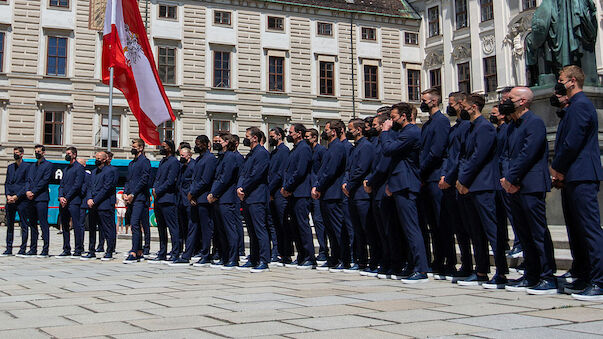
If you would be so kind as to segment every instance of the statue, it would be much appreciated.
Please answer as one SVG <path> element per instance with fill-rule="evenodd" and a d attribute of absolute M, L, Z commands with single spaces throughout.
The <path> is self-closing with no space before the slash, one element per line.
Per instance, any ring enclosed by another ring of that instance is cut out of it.
<path fill-rule="evenodd" d="M 543 0 L 541 4 L 536 10 L 532 19 L 532 32 L 526 38 L 526 65 L 531 76 L 531 85 L 546 85 L 542 80 L 544 75 L 556 77 L 561 68 L 568 65 L 578 65 L 585 71 L 587 85 L 596 85 L 598 81 L 595 47 L 597 35 L 597 9 L 592 0 Z"/>

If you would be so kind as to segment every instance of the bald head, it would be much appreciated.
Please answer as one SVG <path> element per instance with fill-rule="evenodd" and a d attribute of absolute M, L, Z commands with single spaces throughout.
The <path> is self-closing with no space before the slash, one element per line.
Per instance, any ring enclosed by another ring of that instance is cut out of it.
<path fill-rule="evenodd" d="M 83 166 L 86 166 L 86 160 L 82 158 L 77 158 L 77 160 L 76 158 L 77 162 Z"/>
<path fill-rule="evenodd" d="M 533 94 L 532 90 L 527 87 L 516 87 L 512 89 L 510 93 L 510 97 L 514 102 L 518 100 L 523 100 L 521 104 L 521 105 L 527 107 L 525 108 L 529 108 L 534 98 L 534 94 Z"/>

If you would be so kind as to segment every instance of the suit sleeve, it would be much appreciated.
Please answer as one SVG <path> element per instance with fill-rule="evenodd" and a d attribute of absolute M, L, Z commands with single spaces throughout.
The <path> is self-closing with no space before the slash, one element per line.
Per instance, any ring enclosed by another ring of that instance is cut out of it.
<path fill-rule="evenodd" d="M 477 139 L 475 149 L 465 165 L 460 171 L 458 179 L 461 184 L 467 187 L 471 186 L 477 175 L 482 168 L 485 161 L 493 150 L 493 148 L 496 138 L 496 132 L 493 127 L 489 129 L 484 127 L 480 127 L 480 130 L 476 131 Z"/>
<path fill-rule="evenodd" d="M 565 127 L 567 129 L 566 138 L 559 144 L 551 166 L 552 168 L 561 173 L 566 174 L 572 164 L 575 160 L 586 142 L 588 131 L 593 128 L 591 119 L 589 115 L 589 107 L 583 104 L 578 103 L 577 107 L 572 108 L 571 112 L 567 112 L 568 115 Z"/>
<path fill-rule="evenodd" d="M 461 146 L 460 135 L 450 140 L 449 150 L 446 161 L 444 163 L 442 176 L 444 176 L 444 181 L 451 186 L 455 185 L 457 178 L 458 174 L 458 170 L 460 151 Z"/>
<path fill-rule="evenodd" d="M 232 180 L 238 165 L 236 159 L 230 157 L 226 158 L 226 157 L 222 160 L 224 163 L 221 173 L 219 173 L 211 189 L 211 193 L 214 197 L 219 198 L 226 190 L 229 186 Z"/>
<path fill-rule="evenodd" d="M 168 167 L 168 173 L 165 181 L 155 187 L 155 192 L 158 197 L 166 193 L 170 186 L 175 185 L 177 182 L 179 171 L 179 163 L 175 161 L 171 161 L 168 165 L 167 161 L 166 164 Z"/>
<path fill-rule="evenodd" d="M 375 155 L 374 148 L 371 144 L 361 149 L 356 155 L 358 158 L 356 164 L 352 169 L 351 167 L 348 175 L 347 186 L 348 192 L 352 192 L 357 190 L 362 186 L 362 182 L 370 171 Z"/>
<path fill-rule="evenodd" d="M 518 156 L 510 161 L 508 173 L 505 179 L 514 185 L 520 185 L 521 181 L 532 167 L 539 161 L 543 151 L 546 146 L 546 129 L 544 123 L 540 120 L 533 119 L 528 127 L 526 125 L 526 137 L 522 142 Z"/>
<path fill-rule="evenodd" d="M 387 179 L 391 166 L 392 158 L 389 156 L 382 155 L 375 169 L 367 178 L 367 185 L 371 187 L 381 186 Z"/>
<path fill-rule="evenodd" d="M 102 201 L 109 198 L 111 194 L 115 194 L 114 191 L 114 187 L 113 183 L 114 179 L 114 173 L 110 172 L 105 175 L 101 188 L 97 192 L 96 196 L 92 198 L 95 205 L 98 205 Z M 91 190 L 89 186 L 89 194 L 91 197 Z"/>
<path fill-rule="evenodd" d="M 151 168 L 150 162 L 148 159 L 144 159 L 147 160 L 143 162 L 139 169 L 139 179 L 137 183 L 131 190 L 130 194 L 132 194 L 135 196 L 142 194 L 148 189 L 149 185 L 150 176 Z"/>
<path fill-rule="evenodd" d="M 239 187 L 241 187 L 246 194 L 249 194 L 255 190 L 262 182 L 266 180 L 267 173 L 269 164 L 269 157 L 267 152 L 259 152 L 254 163 L 245 175 Z"/>
<path fill-rule="evenodd" d="M 42 175 L 37 181 L 31 183 L 32 190 L 31 188 L 30 190 L 34 193 L 34 197 L 40 194 L 44 188 L 46 188 L 52 175 L 53 165 L 49 163 L 48 162 L 49 165 L 44 166 L 43 170 Z M 33 181 L 36 178 L 32 178 Z"/>
<path fill-rule="evenodd" d="M 387 156 L 393 156 L 396 154 L 405 153 L 415 145 L 416 139 L 409 136 L 401 135 L 396 135 L 397 133 L 393 131 L 383 131 L 380 137 L 381 138 L 383 154 Z"/>
<path fill-rule="evenodd" d="M 26 166 L 24 175 L 25 177 L 25 183 L 24 185 L 20 185 L 16 191 L 14 192 L 18 197 L 18 199 L 25 199 L 26 197 L 26 193 L 28 190 L 27 184 L 29 175 L 32 167 L 29 165 Z M 22 166 L 27 165 L 24 163 L 22 163 Z"/>
<path fill-rule="evenodd" d="M 448 140 L 448 136 L 450 128 L 450 123 L 439 118 L 435 127 L 432 144 L 425 157 L 420 160 L 420 171 L 422 177 L 426 176 L 439 166 L 441 166 L 442 159 L 445 152 Z"/>
<path fill-rule="evenodd" d="M 331 152 L 331 156 L 325 159 L 323 159 L 323 163 L 319 172 L 318 175 L 316 187 L 318 192 L 324 192 L 328 185 L 334 181 L 337 174 L 337 170 L 341 163 L 345 162 L 346 152 L 342 146 L 341 149 L 335 152 Z"/>
<path fill-rule="evenodd" d="M 77 166 L 74 173 L 75 176 L 74 181 L 71 187 L 67 188 L 65 193 L 63 196 L 69 201 L 73 200 L 80 193 L 81 189 L 84 179 L 85 171 L 83 167 Z"/>
<path fill-rule="evenodd" d="M 9 178 L 12 178 L 14 175 L 14 169 L 13 171 L 14 166 L 10 165 L 9 165 L 7 169 L 7 173 L 4 186 L 5 194 L 6 195 L 13 195 L 12 189 L 11 188 L 12 184 L 9 184 L 9 180 L 13 180 Z"/>
<path fill-rule="evenodd" d="M 297 164 L 292 172 L 286 176 L 286 180 L 283 184 L 283 188 L 288 192 L 292 192 L 296 190 L 299 185 L 303 182 L 304 178 L 306 178 L 309 172 L 311 164 L 312 152 L 309 148 L 304 148 L 299 151 L 299 158 Z"/>

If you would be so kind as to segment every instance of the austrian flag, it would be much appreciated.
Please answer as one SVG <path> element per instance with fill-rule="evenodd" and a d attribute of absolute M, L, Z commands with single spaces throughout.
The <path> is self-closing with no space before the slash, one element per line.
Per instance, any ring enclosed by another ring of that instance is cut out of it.
<path fill-rule="evenodd" d="M 114 67 L 114 87 L 120 90 L 127 100 L 130 108 L 139 123 L 139 135 L 147 143 L 151 145 L 159 145 L 161 141 L 156 127 L 166 121 L 176 120 L 169 101 L 159 77 L 136 0 L 107 0 L 103 39 L 102 68 L 102 82 L 108 85 L 110 80 L 110 67 Z"/>

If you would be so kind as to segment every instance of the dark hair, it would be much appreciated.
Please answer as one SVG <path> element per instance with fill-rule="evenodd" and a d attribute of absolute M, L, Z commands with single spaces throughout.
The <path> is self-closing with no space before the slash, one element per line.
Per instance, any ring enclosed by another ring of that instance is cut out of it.
<path fill-rule="evenodd" d="M 389 112 L 388 114 L 384 114 L 376 116 L 374 119 L 375 120 L 376 120 L 379 125 L 381 125 L 387 120 L 391 118 Z"/>
<path fill-rule="evenodd" d="M 77 148 L 73 146 L 69 146 L 71 147 L 67 147 L 66 150 L 66 151 L 70 151 L 77 156 Z"/>
<path fill-rule="evenodd" d="M 227 132 L 219 133 L 219 137 L 223 140 L 227 142 L 226 150 L 229 151 L 235 151 L 236 149 L 236 145 L 238 141 L 235 137 L 237 136 Z"/>
<path fill-rule="evenodd" d="M 24 153 L 24 148 L 19 146 L 15 147 L 14 146 L 13 150 L 16 150 L 20 152 L 20 153 Z"/>
<path fill-rule="evenodd" d="M 191 146 L 189 142 L 182 142 L 179 144 L 179 148 L 181 149 L 183 148 L 187 148 L 191 149 Z"/>
<path fill-rule="evenodd" d="M 300 134 L 305 135 L 306 130 L 307 130 L 305 126 L 303 124 L 299 123 L 296 123 L 292 125 L 292 126 L 295 132 L 302 133 Z"/>
<path fill-rule="evenodd" d="M 377 115 L 385 114 L 389 114 L 389 113 L 391 110 L 391 106 L 383 106 L 376 110 Z"/>
<path fill-rule="evenodd" d="M 45 151 L 45 146 L 40 144 L 36 144 L 34 147 L 34 151 L 35 149 L 39 149 L 40 148 L 44 153 Z"/>
<path fill-rule="evenodd" d="M 176 151 L 174 142 L 171 140 L 168 139 L 164 140 L 164 141 L 170 149 L 170 151 L 172 154 Z"/>
<path fill-rule="evenodd" d="M 200 143 L 205 145 L 208 146 L 210 142 L 209 138 L 205 135 L 200 135 L 196 137 L 196 140 L 200 142 Z"/>
<path fill-rule="evenodd" d="M 261 135 L 261 138 L 260 143 L 264 144 L 266 141 L 266 136 L 264 132 L 262 131 L 260 131 Z"/>
<path fill-rule="evenodd" d="M 257 137 L 259 143 L 262 139 L 263 134 L 262 131 L 257 127 L 250 127 L 245 130 L 248 132 L 249 132 L 251 137 Z"/>
<path fill-rule="evenodd" d="M 500 92 L 500 94 L 501 96 L 511 92 L 511 90 L 515 87 L 508 86 L 510 87 L 504 87 Z"/>
<path fill-rule="evenodd" d="M 275 127 L 269 130 L 271 131 L 280 136 L 282 137 L 280 138 L 284 138 L 285 134 L 283 129 L 279 127 Z"/>
<path fill-rule="evenodd" d="M 441 102 L 441 97 L 440 93 L 437 89 L 433 88 L 431 88 L 422 92 L 421 94 L 428 94 L 432 96 L 432 98 L 436 99 L 437 103 L 440 104 Z"/>
<path fill-rule="evenodd" d="M 132 143 L 136 143 L 137 145 L 142 147 L 144 149 L 146 145 L 143 139 L 139 138 L 137 139 L 132 140 Z"/>
<path fill-rule="evenodd" d="M 481 112 L 485 105 L 485 99 L 483 95 L 474 93 L 474 94 L 469 95 L 466 99 L 469 104 L 478 106 L 478 110 Z"/>
<path fill-rule="evenodd" d="M 237 144 L 240 142 L 240 137 L 236 134 L 231 134 Z"/>
<path fill-rule="evenodd" d="M 110 151 L 105 151 L 105 152 L 110 160 L 111 159 L 112 159 L 114 155 L 114 153 Z"/>
<path fill-rule="evenodd" d="M 344 123 L 340 120 L 330 120 L 332 121 L 326 122 L 330 125 L 330 129 L 334 129 L 336 132 L 337 137 L 340 138 L 341 136 L 345 131 L 345 127 Z"/>
<path fill-rule="evenodd" d="M 372 123 L 375 117 L 373 116 L 369 116 L 365 118 L 364 117 L 364 122 L 370 126 L 372 126 Z"/>
<path fill-rule="evenodd" d="M 316 137 L 317 138 L 319 134 L 317 129 L 313 128 L 309 128 L 311 129 L 307 129 L 306 132 L 310 132 L 310 133 L 312 137 Z"/>
<path fill-rule="evenodd" d="M 456 102 L 461 102 L 465 100 L 466 96 L 467 95 L 463 92 L 459 91 L 458 92 L 454 92 L 450 93 L 449 98 L 451 97 L 455 99 Z"/>
<path fill-rule="evenodd" d="M 355 129 L 359 129 L 364 136 L 364 130 L 365 124 L 364 120 L 357 118 L 349 120 L 349 123 L 352 124 Z"/>
<path fill-rule="evenodd" d="M 412 115 L 413 107 L 411 104 L 405 102 L 401 102 L 396 104 L 392 106 L 392 110 L 396 109 L 401 116 L 404 115 L 409 123 L 412 119 Z"/>

